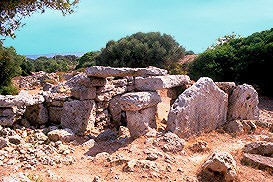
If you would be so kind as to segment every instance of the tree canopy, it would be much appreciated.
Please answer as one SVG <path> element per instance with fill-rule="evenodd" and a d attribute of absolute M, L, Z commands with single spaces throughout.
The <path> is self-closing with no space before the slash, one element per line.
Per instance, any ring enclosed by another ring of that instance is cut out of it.
<path fill-rule="evenodd" d="M 1 0 L 0 3 L 0 35 L 5 36 L 9 36 L 13 37 L 15 36 L 14 31 L 19 28 L 22 24 L 21 23 L 22 18 L 29 16 L 35 12 L 39 10 L 42 14 L 46 9 L 60 10 L 65 16 L 65 14 L 74 12 L 73 11 L 73 7 L 80 1 L 78 0 Z"/>
<path fill-rule="evenodd" d="M 239 83 L 247 83 L 257 85 L 260 87 L 262 94 L 273 95 L 272 81 L 272 77 L 270 72 L 273 67 L 273 27 L 272 29 L 260 32 L 255 33 L 250 36 L 245 38 L 239 37 L 233 37 L 227 42 L 218 45 L 211 49 L 206 50 L 205 52 L 199 55 L 196 59 L 190 66 L 190 75 L 193 79 L 197 79 L 202 76 L 207 76 L 212 78 L 216 81 L 235 81 Z"/>
<path fill-rule="evenodd" d="M 138 33 L 122 38 L 117 41 L 109 41 L 99 55 L 96 64 L 105 66 L 122 67 L 126 66 L 129 67 L 139 67 L 156 66 L 161 68 L 165 67 L 167 63 L 176 62 L 180 59 L 184 57 L 185 53 L 185 49 L 176 42 L 172 36 L 166 34 L 162 34 L 158 32 L 154 32 L 146 33 L 138 32 Z"/>

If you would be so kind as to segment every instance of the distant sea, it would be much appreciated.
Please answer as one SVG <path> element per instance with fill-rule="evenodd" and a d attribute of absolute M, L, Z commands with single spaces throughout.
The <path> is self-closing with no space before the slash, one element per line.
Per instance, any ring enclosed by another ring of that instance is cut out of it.
<path fill-rule="evenodd" d="M 78 57 L 80 57 L 86 53 L 82 52 L 75 52 L 77 53 L 73 52 L 75 53 L 59 53 L 43 54 L 29 55 L 25 55 L 26 57 L 32 59 L 36 59 L 40 57 L 46 57 L 51 58 L 57 55 L 63 55 L 61 56 L 70 55 L 74 55 Z"/>

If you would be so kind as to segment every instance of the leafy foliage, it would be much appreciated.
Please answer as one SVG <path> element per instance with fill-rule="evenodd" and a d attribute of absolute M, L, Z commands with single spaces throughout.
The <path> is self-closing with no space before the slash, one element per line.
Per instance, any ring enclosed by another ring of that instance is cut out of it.
<path fill-rule="evenodd" d="M 99 54 L 99 52 L 90 52 L 86 53 L 81 57 L 78 60 L 79 64 L 77 65 L 75 69 L 86 68 L 86 67 L 95 66 L 96 64 L 96 60 Z"/>
<path fill-rule="evenodd" d="M 0 41 L 0 94 L 12 94 L 16 92 L 16 90 L 11 84 L 11 82 L 12 78 L 16 76 L 21 74 L 21 70 L 20 65 L 25 59 L 25 57 L 18 55 L 13 47 L 7 48 L 3 47 L 2 43 Z"/>
<path fill-rule="evenodd" d="M 239 83 L 246 83 L 258 85 L 263 93 L 269 95 L 273 95 L 272 81 L 272 77 L 270 72 L 273 67 L 273 27 L 272 29 L 252 34 L 251 36 L 244 38 L 231 38 L 228 42 L 224 43 L 206 51 L 198 56 L 194 62 L 190 66 L 190 75 L 193 79 L 197 79 L 202 76 L 208 76 L 212 78 L 216 81 L 231 81 L 235 80 Z"/>
<path fill-rule="evenodd" d="M 14 30 L 18 29 L 21 25 L 21 21 L 23 17 L 29 16 L 34 13 L 34 12 L 39 11 L 43 13 L 46 9 L 50 9 L 57 10 L 61 11 L 64 15 L 68 13 L 72 13 L 73 11 L 73 7 L 77 4 L 79 0 L 70 1 L 68 0 L 1 0 L 0 3 L 0 35 L 4 36 L 8 36 L 15 37 Z"/>
<path fill-rule="evenodd" d="M 158 32 L 154 32 L 146 33 L 138 32 L 138 33 L 128 36 L 117 41 L 109 41 L 106 46 L 101 52 L 98 57 L 96 64 L 99 65 L 117 67 L 141 67 L 154 66 L 162 68 L 165 68 L 167 63 L 173 62 L 177 62 L 181 58 L 183 58 L 185 53 L 185 49 L 178 44 L 173 38 L 172 36 L 165 34 L 162 35 Z"/>

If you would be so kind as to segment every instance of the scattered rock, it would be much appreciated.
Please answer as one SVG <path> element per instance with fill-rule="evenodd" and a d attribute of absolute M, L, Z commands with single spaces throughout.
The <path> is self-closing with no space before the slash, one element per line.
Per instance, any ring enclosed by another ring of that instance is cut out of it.
<path fill-rule="evenodd" d="M 49 139 L 50 140 L 54 142 L 59 141 L 59 140 L 62 141 L 68 142 L 74 140 L 75 138 L 75 136 L 72 130 L 70 129 L 67 128 L 63 129 L 58 129 L 51 131 L 47 134 Z"/>
<path fill-rule="evenodd" d="M 9 136 L 8 138 L 9 142 L 13 144 L 18 145 L 22 142 L 22 138 L 18 135 L 13 135 L 15 136 Z"/>
<path fill-rule="evenodd" d="M 222 181 L 235 181 L 237 177 L 236 168 L 236 162 L 231 154 L 223 152 L 214 152 L 205 162 L 202 166 L 202 173 L 201 175 L 202 179 L 206 179 L 209 180 L 207 181 L 220 179 Z"/>
<path fill-rule="evenodd" d="M 197 135 L 203 132 L 208 132 L 217 128 L 222 125 L 226 122 L 227 109 L 228 101 L 228 95 L 218 88 L 212 80 L 212 79 L 203 77 L 199 79 L 194 85 L 184 91 L 173 104 L 170 111 L 167 122 L 167 130 L 175 133 L 181 137 L 188 137 L 193 135 Z"/>
<path fill-rule="evenodd" d="M 259 155 L 253 154 L 246 154 L 246 152 L 243 156 L 242 163 L 245 165 L 250 165 L 254 167 L 255 168 L 261 169 L 262 170 L 266 170 L 272 173 L 273 171 L 273 158 L 271 157 L 267 157 Z"/>
<path fill-rule="evenodd" d="M 165 134 L 163 134 L 165 135 L 154 140 L 153 145 L 157 146 L 162 148 L 163 151 L 168 152 L 178 152 L 182 151 L 185 145 L 185 140 L 179 138 L 176 134 L 169 132 Z"/>
<path fill-rule="evenodd" d="M 81 145 L 86 146 L 87 146 L 91 148 L 95 145 L 95 140 L 93 139 L 89 139 L 89 140 L 85 142 Z"/>
<path fill-rule="evenodd" d="M 123 126 L 121 126 L 120 125 L 118 134 L 119 138 L 127 138 L 125 137 L 129 138 L 130 136 L 130 132 L 128 128 Z"/>
<path fill-rule="evenodd" d="M 8 175 L 10 176 L 6 176 L 3 178 L 3 182 L 31 182 L 31 181 L 27 176 L 20 172 L 21 173 L 14 174 Z"/>
<path fill-rule="evenodd" d="M 207 142 L 203 141 L 199 141 L 195 143 L 190 147 L 190 151 L 191 150 L 194 152 L 203 152 L 208 150 Z"/>

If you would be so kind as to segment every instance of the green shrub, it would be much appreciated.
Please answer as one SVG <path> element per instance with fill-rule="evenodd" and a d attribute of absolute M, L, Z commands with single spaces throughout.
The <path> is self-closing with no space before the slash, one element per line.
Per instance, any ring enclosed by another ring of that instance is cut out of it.
<path fill-rule="evenodd" d="M 19 88 L 15 86 L 11 85 L 7 85 L 9 86 L 4 86 L 0 87 L 0 95 L 17 95 L 19 92 Z"/>

